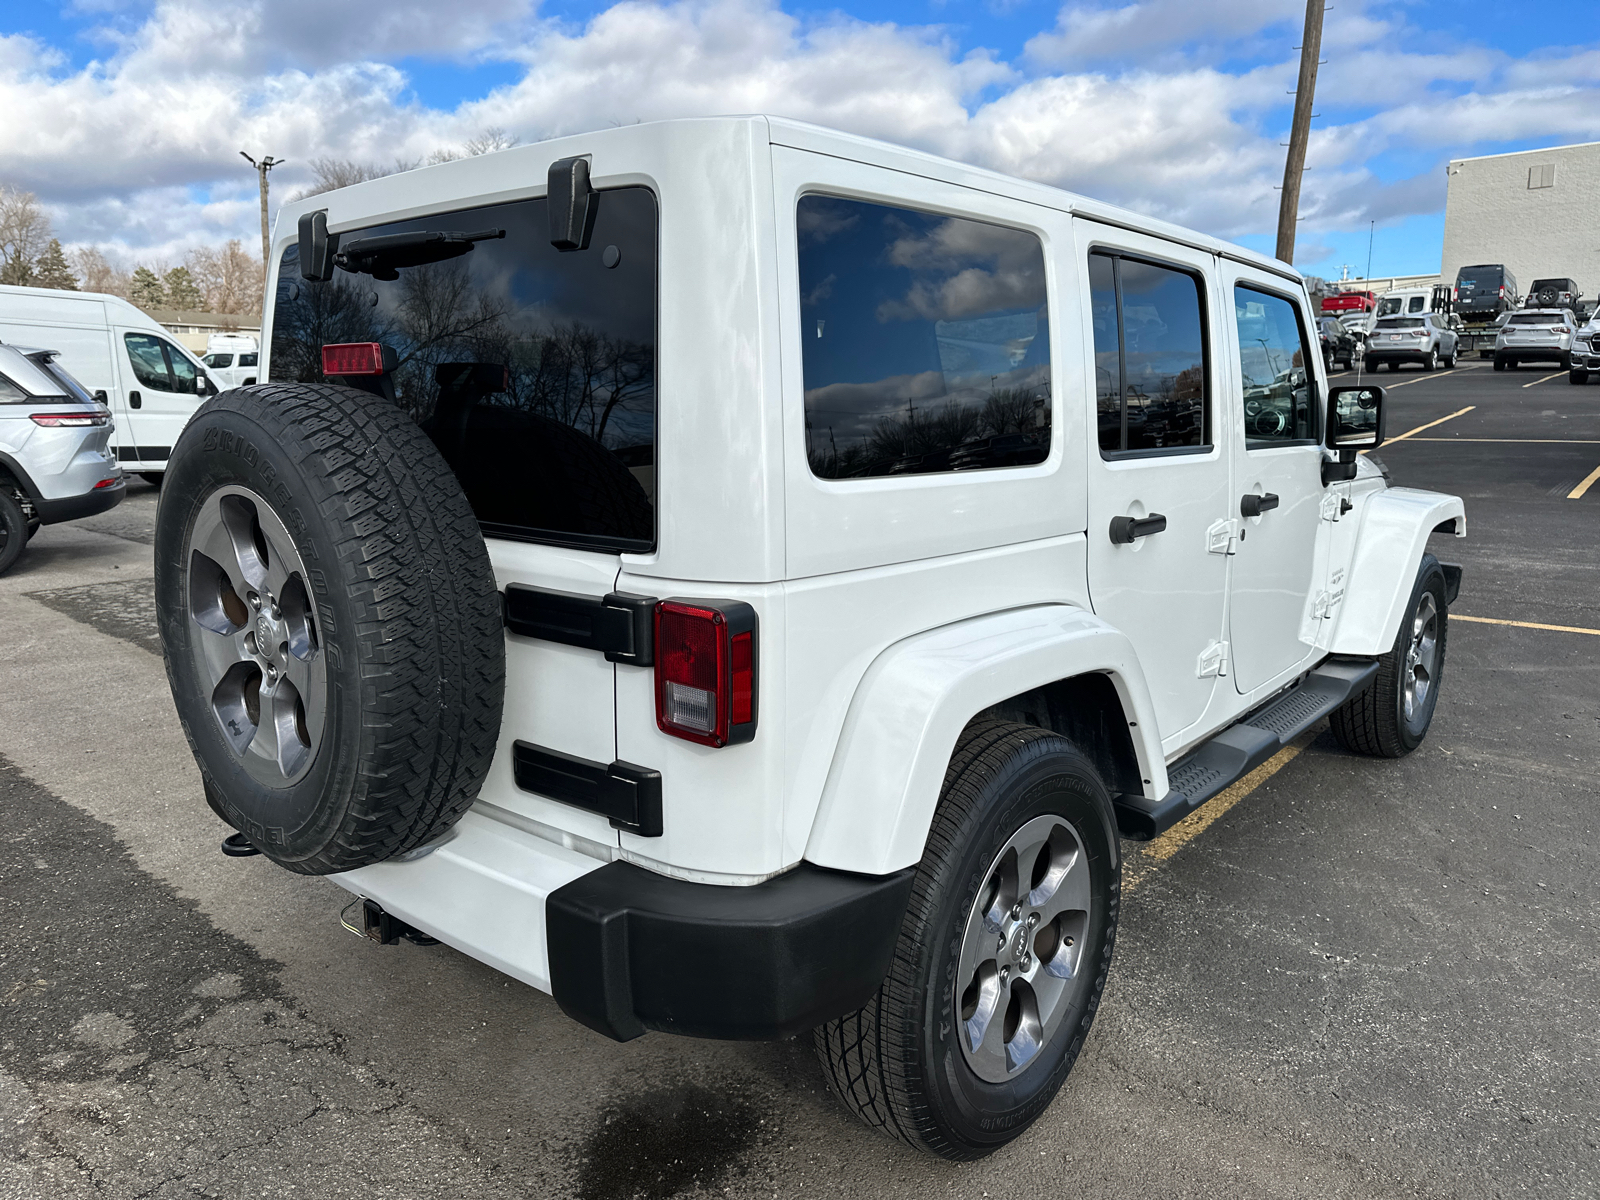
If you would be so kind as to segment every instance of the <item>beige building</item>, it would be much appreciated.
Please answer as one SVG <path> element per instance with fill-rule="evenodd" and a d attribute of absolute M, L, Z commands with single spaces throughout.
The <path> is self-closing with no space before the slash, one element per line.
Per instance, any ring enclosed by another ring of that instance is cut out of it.
<path fill-rule="evenodd" d="M 198 355 L 205 355 L 209 336 L 218 333 L 231 333 L 248 334 L 259 338 L 261 323 L 259 315 L 254 313 L 224 314 L 196 311 L 153 309 L 148 314 L 170 333 L 186 348 Z"/>
<path fill-rule="evenodd" d="M 1450 161 L 1448 168 L 1448 188 L 1442 259 L 1443 280 L 1453 283 L 1460 266 L 1501 262 L 1509 269 L 1524 295 L 1535 278 L 1572 277 L 1589 301 L 1600 292 L 1600 142 Z"/>

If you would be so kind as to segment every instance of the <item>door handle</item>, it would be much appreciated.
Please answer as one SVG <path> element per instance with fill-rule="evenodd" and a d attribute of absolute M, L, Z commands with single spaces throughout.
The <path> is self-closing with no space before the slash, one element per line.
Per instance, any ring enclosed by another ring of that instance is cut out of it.
<path fill-rule="evenodd" d="M 1240 510 L 1242 517 L 1256 517 L 1279 506 L 1280 500 L 1278 495 L 1271 493 L 1263 494 L 1247 494 L 1241 498 Z"/>
<path fill-rule="evenodd" d="M 134 409 L 139 409 L 142 405 L 142 397 L 139 391 L 135 390 L 128 393 L 128 398 L 129 406 Z"/>
<path fill-rule="evenodd" d="M 1112 544 L 1128 544 L 1134 542 L 1137 538 L 1162 532 L 1167 528 L 1167 518 L 1161 514 L 1151 514 L 1143 518 L 1124 516 L 1113 517 L 1110 522 L 1109 536 Z"/>

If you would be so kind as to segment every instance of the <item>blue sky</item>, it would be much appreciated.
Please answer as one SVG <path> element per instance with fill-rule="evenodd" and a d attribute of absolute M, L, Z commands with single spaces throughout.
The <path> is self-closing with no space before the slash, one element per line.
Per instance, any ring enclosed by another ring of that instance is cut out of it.
<path fill-rule="evenodd" d="M 422 158 L 495 125 L 526 141 L 626 121 L 712 112 L 773 111 L 896 141 L 1092 194 L 1271 251 L 1303 7 L 1292 0 L 944 0 L 859 0 L 831 7 L 770 0 L 453 0 L 347 4 L 329 0 L 71 0 L 6 5 L 0 22 L 0 182 L 36 191 L 68 244 L 99 244 L 125 259 L 177 260 L 188 245 L 254 234 L 253 176 L 236 154 L 242 144 L 290 159 L 273 177 L 281 196 L 304 184 L 315 157 L 377 162 Z M 1329 12 L 1296 265 L 1320 275 L 1365 271 L 1370 236 L 1375 274 L 1437 270 L 1448 158 L 1600 139 L 1600 27 L 1589 4 L 1500 0 L 1492 6 L 1425 0 L 1338 0 Z"/>

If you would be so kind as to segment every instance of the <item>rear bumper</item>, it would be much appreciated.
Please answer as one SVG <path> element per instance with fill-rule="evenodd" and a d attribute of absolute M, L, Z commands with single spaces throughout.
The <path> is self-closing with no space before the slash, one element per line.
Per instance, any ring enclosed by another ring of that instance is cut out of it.
<path fill-rule="evenodd" d="M 552 892 L 546 905 L 551 976 L 555 998 L 569 1016 L 617 1040 L 628 1040 L 650 1029 L 709 1038 L 760 1039 L 791 1036 L 864 1005 L 880 985 L 891 963 L 914 874 L 910 869 L 885 877 L 860 876 L 803 864 L 782 875 L 750 887 L 713 886 L 670 879 L 617 861 Z"/>
<path fill-rule="evenodd" d="M 1368 349 L 1364 355 L 1365 359 L 1374 363 L 1404 362 L 1409 363 L 1421 363 L 1425 361 L 1428 353 L 1426 349 L 1412 347 L 1403 349 Z"/>
<path fill-rule="evenodd" d="M 1559 362 L 1565 360 L 1570 353 L 1569 349 L 1558 345 L 1543 346 L 1535 345 L 1515 345 L 1495 348 L 1495 357 L 1514 362 Z"/>
<path fill-rule="evenodd" d="M 42 523 L 48 525 L 87 517 L 106 511 L 120 503 L 126 494 L 126 478 L 119 478 L 114 484 L 78 495 L 57 499 L 31 498 L 31 503 Z"/>
<path fill-rule="evenodd" d="M 887 974 L 910 893 L 913 870 L 880 877 L 832 871 L 805 864 L 754 886 L 718 886 L 671 879 L 625 862 L 605 863 L 521 827 L 515 816 L 479 802 L 430 853 L 333 875 L 332 881 L 414 927 L 514 978 L 553 994 L 567 1015 L 619 1041 L 652 1029 L 712 1038 L 759 1039 L 789 1036 L 863 1006 Z"/>

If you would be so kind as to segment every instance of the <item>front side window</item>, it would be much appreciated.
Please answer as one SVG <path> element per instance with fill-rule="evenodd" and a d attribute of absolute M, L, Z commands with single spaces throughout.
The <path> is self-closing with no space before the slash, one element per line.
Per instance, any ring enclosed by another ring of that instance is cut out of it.
<path fill-rule="evenodd" d="M 240 353 L 238 363 L 239 367 L 255 367 L 258 363 L 258 353 Z"/>
<path fill-rule="evenodd" d="M 160 391 L 176 391 L 163 350 L 162 339 L 146 334 L 126 333 L 124 337 L 125 345 L 136 378 L 143 387 Z"/>
<path fill-rule="evenodd" d="M 430 436 L 454 471 L 486 534 L 606 550 L 648 551 L 654 546 L 658 215 L 655 196 L 645 187 L 600 190 L 589 248 L 564 252 L 551 245 L 546 199 L 525 200 L 344 232 L 340 244 L 401 233 L 493 233 L 441 262 L 407 252 L 384 253 L 336 271 L 329 282 L 308 282 L 300 274 L 297 245 L 287 247 L 279 271 L 270 347 L 271 380 L 320 382 L 323 345 L 376 341 L 393 349 L 398 365 L 391 378 L 397 400 Z"/>
<path fill-rule="evenodd" d="M 1389 297 L 1380 301 L 1376 315 L 1382 317 L 1400 312 L 1402 307 L 1402 300 L 1397 297 Z"/>
<path fill-rule="evenodd" d="M 232 366 L 233 355 L 226 353 L 213 353 L 205 356 L 202 361 L 207 367 L 227 369 Z"/>
<path fill-rule="evenodd" d="M 807 457 L 813 472 L 821 478 L 839 479 L 1036 465 L 1047 457 L 1051 442 L 1050 357 L 1045 272 L 1041 241 L 1031 233 L 967 219 L 818 195 L 806 195 L 798 201 L 797 214 Z"/>
<path fill-rule="evenodd" d="M 1106 252 L 1094 252 L 1088 258 L 1094 340 L 1098 437 L 1102 455 L 1175 449 L 1204 449 L 1211 444 L 1204 316 L 1199 279 L 1187 271 Z"/>
<path fill-rule="evenodd" d="M 1426 297 L 1416 296 L 1410 299 L 1407 311 L 1411 313 L 1418 313 L 1424 311 Z"/>
<path fill-rule="evenodd" d="M 1247 449 L 1265 448 L 1291 442 L 1314 440 L 1319 436 L 1315 389 L 1308 365 L 1312 358 L 1295 306 L 1286 298 L 1239 284 L 1234 291 L 1235 312 L 1240 346 L 1244 420 Z M 1397 318 L 1380 324 L 1380 328 L 1396 325 L 1422 326 L 1420 318 Z"/>

